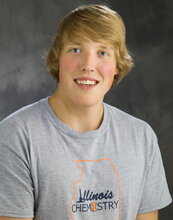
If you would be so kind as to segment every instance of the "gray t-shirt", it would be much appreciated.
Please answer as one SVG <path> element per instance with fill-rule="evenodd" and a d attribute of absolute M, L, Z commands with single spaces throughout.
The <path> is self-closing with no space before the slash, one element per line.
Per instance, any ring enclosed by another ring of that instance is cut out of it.
<path fill-rule="evenodd" d="M 91 131 L 81 132 L 76 131 L 66 125 L 56 117 L 48 103 L 48 97 L 38 102 L 23 108 L 12 114 L 0 123 L 0 216 L 6 216 L 22 218 L 32 218 L 40 220 L 135 220 L 137 214 L 161 209 L 171 203 L 171 197 L 168 190 L 165 174 L 159 149 L 156 136 L 150 126 L 143 121 L 129 115 L 107 104 L 104 104 L 104 119 L 99 129 Z"/>

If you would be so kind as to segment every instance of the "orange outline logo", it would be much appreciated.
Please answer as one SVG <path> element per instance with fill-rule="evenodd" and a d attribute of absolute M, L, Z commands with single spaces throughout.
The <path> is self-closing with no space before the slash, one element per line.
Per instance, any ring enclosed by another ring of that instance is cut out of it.
<path fill-rule="evenodd" d="M 118 204 L 119 202 L 118 209 L 118 219 L 116 220 L 120 220 L 120 183 L 119 176 L 118 172 L 116 168 L 112 162 L 112 159 L 110 158 L 103 158 L 105 159 L 91 160 L 74 160 L 74 161 L 77 165 L 80 170 L 80 178 L 76 181 L 72 183 L 72 187 L 74 192 L 72 198 L 70 200 L 69 208 L 70 218 L 71 220 L 75 220 L 73 216 L 73 214 L 71 210 L 72 205 L 72 201 L 73 201 L 77 192 L 76 193 L 76 189 L 75 184 L 79 183 L 82 179 L 83 175 L 83 169 L 79 163 L 82 162 L 93 162 L 108 161 L 108 163 L 113 169 L 115 173 L 117 179 L 118 187 Z M 97 203 L 94 202 L 90 204 L 91 206 L 91 211 L 96 212 L 97 210 Z"/>

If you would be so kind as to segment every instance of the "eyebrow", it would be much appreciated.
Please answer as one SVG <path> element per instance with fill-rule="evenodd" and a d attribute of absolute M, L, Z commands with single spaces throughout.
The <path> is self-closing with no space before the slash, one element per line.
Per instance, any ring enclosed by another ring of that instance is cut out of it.
<path fill-rule="evenodd" d="M 83 44 L 79 42 L 69 42 L 64 46 L 67 47 L 74 46 L 75 45 L 79 46 L 83 46 Z M 98 48 L 102 49 L 106 49 L 109 50 L 114 51 L 113 47 L 111 46 L 106 46 L 101 44 L 97 46 L 99 47 Z"/>
<path fill-rule="evenodd" d="M 108 49 L 113 50 L 113 47 L 107 47 L 103 45 L 100 45 L 99 48 L 104 49 Z"/>
<path fill-rule="evenodd" d="M 70 42 L 65 45 L 66 46 L 70 46 L 75 45 L 82 46 L 82 44 L 78 42 Z"/>

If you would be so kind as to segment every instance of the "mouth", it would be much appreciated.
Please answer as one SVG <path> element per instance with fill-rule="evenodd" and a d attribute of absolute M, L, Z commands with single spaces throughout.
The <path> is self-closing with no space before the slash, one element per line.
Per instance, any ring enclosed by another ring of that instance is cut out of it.
<path fill-rule="evenodd" d="M 78 79 L 74 79 L 75 83 L 80 86 L 85 86 L 90 87 L 94 86 L 99 83 L 99 81 L 94 79 L 88 78 L 76 78 Z"/>

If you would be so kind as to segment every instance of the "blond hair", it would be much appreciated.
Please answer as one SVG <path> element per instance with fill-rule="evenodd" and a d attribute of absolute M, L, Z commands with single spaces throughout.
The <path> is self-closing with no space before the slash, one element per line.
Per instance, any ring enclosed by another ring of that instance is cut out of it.
<path fill-rule="evenodd" d="M 114 76 L 113 85 L 116 85 L 131 69 L 133 65 L 132 57 L 130 55 L 127 49 L 125 39 L 126 32 L 124 24 L 122 19 L 119 14 L 108 7 L 103 5 L 91 4 L 93 5 L 89 5 L 81 6 L 77 8 L 65 16 L 60 23 L 54 40 L 51 48 L 48 53 L 47 60 L 47 66 L 50 73 L 57 82 L 59 81 L 59 61 L 60 53 L 62 49 L 64 44 L 68 41 L 73 42 L 73 39 L 86 40 L 91 40 L 96 42 L 100 42 L 105 41 L 112 44 L 114 49 L 115 54 L 117 63 L 118 74 Z"/>

